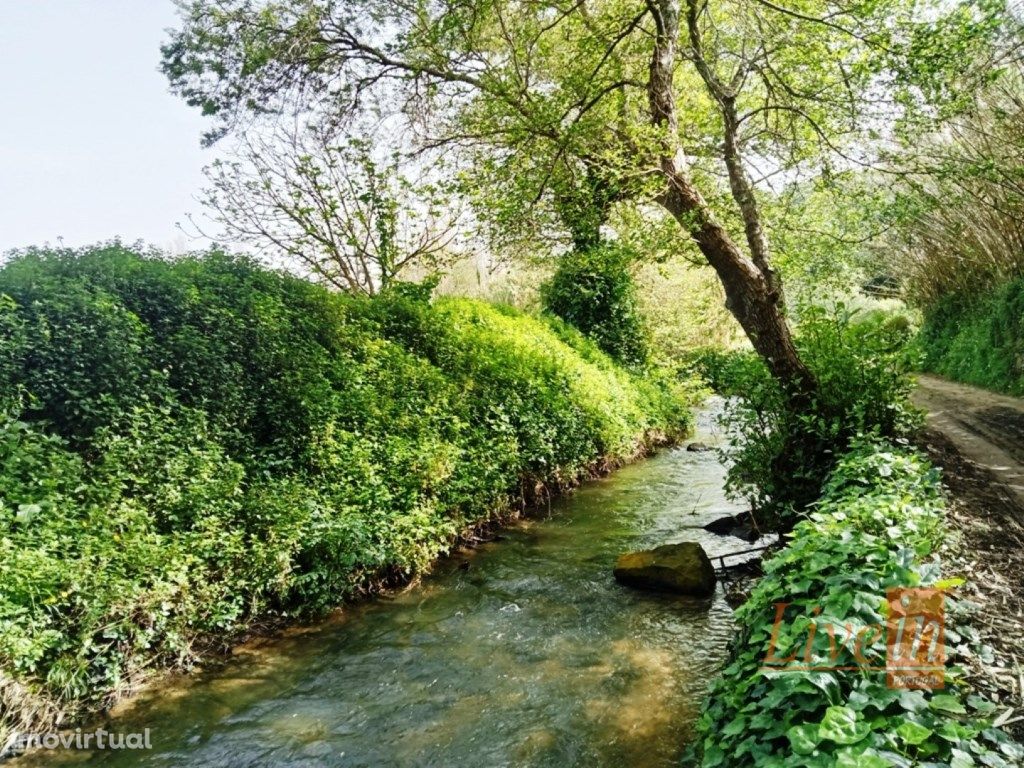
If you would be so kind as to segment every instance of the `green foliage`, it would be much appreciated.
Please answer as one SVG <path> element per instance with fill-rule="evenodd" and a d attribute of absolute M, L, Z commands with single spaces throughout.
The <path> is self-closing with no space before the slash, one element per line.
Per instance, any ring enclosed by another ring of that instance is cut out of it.
<path fill-rule="evenodd" d="M 305 615 L 337 604 L 384 580 L 401 579 L 424 569 L 464 531 L 526 501 L 539 487 L 565 488 L 595 469 L 624 461 L 688 429 L 688 393 L 662 377 L 630 375 L 577 331 L 505 308 L 457 298 L 428 303 L 429 289 L 398 285 L 373 298 L 340 295 L 217 252 L 172 262 L 113 246 L 78 252 L 27 252 L 0 270 L 0 393 L 5 393 L 0 414 L 0 672 L 69 713 L 95 706 L 149 669 L 191 663 L 204 645 L 222 643 L 256 617 Z M 17 702 L 1 701 L 6 717 L 16 716 Z"/>
<path fill-rule="evenodd" d="M 754 352 L 749 350 L 733 349 L 729 350 L 716 347 L 700 347 L 692 350 L 681 359 L 681 368 L 685 375 L 698 377 L 707 383 L 712 390 L 726 397 L 741 397 L 750 382 L 760 379 L 766 373 L 763 364 Z"/>
<path fill-rule="evenodd" d="M 542 288 L 541 293 L 544 309 L 569 323 L 594 340 L 598 346 L 615 359 L 627 365 L 643 365 L 649 358 L 648 334 L 639 308 L 636 285 L 630 270 L 631 257 L 628 252 L 614 245 L 605 244 L 582 251 L 574 251 L 562 257 L 552 278 Z"/>
<path fill-rule="evenodd" d="M 820 384 L 812 401 L 799 411 L 792 408 L 779 385 L 753 353 L 703 353 L 696 368 L 732 398 L 724 419 L 730 436 L 728 488 L 734 493 L 748 496 L 766 525 L 785 528 L 793 521 L 793 513 L 815 500 L 838 455 L 858 435 L 900 436 L 907 433 L 918 421 L 907 400 L 911 385 L 909 371 L 913 369 L 913 356 L 906 350 L 911 328 L 904 317 L 875 312 L 861 314 L 839 305 L 833 311 L 815 307 L 803 311 L 796 338 L 799 351 Z"/>
<path fill-rule="evenodd" d="M 765 575 L 735 615 L 740 628 L 731 645 L 730 657 L 698 723 L 700 764 L 706 768 L 820 766 L 829 767 L 1017 765 L 1024 751 L 983 719 L 992 706 L 969 695 L 958 667 L 947 666 L 943 691 L 896 689 L 886 685 L 886 591 L 891 588 L 925 586 L 944 588 L 937 563 L 925 561 L 942 541 L 944 512 L 938 472 L 914 452 L 872 439 L 856 441 L 834 468 L 816 510 L 793 530 L 787 547 L 764 563 Z M 970 640 L 968 627 L 947 631 L 947 653 L 956 637 Z M 774 626 L 779 604 L 785 604 L 782 622 Z M 947 595 L 946 616 L 958 610 Z M 765 669 L 769 649 L 778 662 Z M 812 621 L 820 627 L 811 635 Z"/>
<path fill-rule="evenodd" d="M 925 321 L 917 340 L 923 354 L 923 368 L 950 378 L 1015 395 L 1024 395 L 1024 278 L 1016 278 L 984 296 L 967 298 L 955 293 L 943 296 L 925 311 Z"/>

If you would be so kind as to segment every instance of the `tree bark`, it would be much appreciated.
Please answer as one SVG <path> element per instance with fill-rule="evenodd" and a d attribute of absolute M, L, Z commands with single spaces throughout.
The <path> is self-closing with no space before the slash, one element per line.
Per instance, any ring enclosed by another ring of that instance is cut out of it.
<path fill-rule="evenodd" d="M 662 170 L 668 180 L 668 188 L 660 199 L 661 204 L 690 234 L 709 263 L 715 270 L 725 290 L 727 307 L 740 324 L 755 350 L 761 357 L 771 372 L 793 396 L 807 396 L 816 388 L 816 381 L 799 356 L 781 306 L 781 293 L 755 263 L 741 252 L 724 228 L 711 215 L 706 202 L 673 158 L 665 158 L 662 162 Z"/>
<path fill-rule="evenodd" d="M 760 213 L 754 193 L 753 186 L 742 162 L 738 144 L 738 136 L 739 128 L 733 95 L 724 96 L 721 104 L 724 121 L 724 157 L 730 182 L 730 190 L 742 216 L 746 238 L 752 259 L 757 267 L 765 276 L 772 291 L 777 294 L 776 300 L 780 308 L 784 310 L 784 299 L 780 277 L 771 265 L 769 242 L 762 226 Z"/>
<path fill-rule="evenodd" d="M 679 145 L 678 126 L 673 79 L 677 56 L 680 14 L 679 0 L 648 0 L 648 7 L 655 22 L 656 38 L 650 66 L 648 92 L 652 122 L 663 130 L 663 142 L 659 155 L 660 168 L 668 186 L 659 198 L 660 203 L 690 235 L 718 276 L 725 290 L 727 307 L 736 318 L 756 351 L 793 399 L 802 401 L 813 393 L 818 384 L 798 354 L 785 316 L 781 281 L 767 262 L 767 246 L 756 205 L 743 205 L 745 196 L 752 193 L 744 176 L 736 177 L 730 167 L 730 179 L 734 184 L 754 258 L 746 256 L 713 214 L 706 201 L 690 180 L 686 156 Z"/>

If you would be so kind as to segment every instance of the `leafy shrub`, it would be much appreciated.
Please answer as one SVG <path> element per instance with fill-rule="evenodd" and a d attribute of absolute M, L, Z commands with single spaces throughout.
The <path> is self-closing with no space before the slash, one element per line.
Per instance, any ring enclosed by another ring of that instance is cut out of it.
<path fill-rule="evenodd" d="M 551 279 L 542 286 L 541 294 L 544 309 L 570 324 L 595 341 L 597 345 L 614 359 L 627 365 L 641 365 L 647 362 L 649 355 L 648 333 L 639 308 L 634 279 L 630 271 L 631 255 L 621 247 L 605 244 L 582 251 L 574 251 L 563 257 Z"/>
<path fill-rule="evenodd" d="M 958 667 L 947 666 L 944 690 L 912 690 L 887 687 L 885 671 L 886 637 L 874 628 L 885 626 L 886 591 L 891 588 L 923 586 L 946 588 L 957 581 L 941 582 L 938 564 L 926 560 L 940 542 L 943 532 L 943 502 L 937 472 L 914 452 L 874 440 L 860 440 L 839 460 L 825 487 L 824 495 L 811 517 L 795 527 L 786 548 L 764 563 L 765 575 L 735 615 L 740 628 L 730 647 L 730 658 L 714 687 L 698 724 L 700 764 L 706 768 L 821 766 L 845 767 L 1015 765 L 1024 751 L 983 719 L 994 707 L 975 696 L 968 696 Z M 809 631 L 813 621 L 827 621 L 834 631 Z M 780 663 L 764 669 L 769 649 Z M 778 605 L 785 604 L 783 620 L 775 627 Z M 818 671 L 807 667 L 840 668 Z"/>
<path fill-rule="evenodd" d="M 0 674 L 20 687 L 17 702 L 0 689 L 0 743 L 19 716 L 19 702 L 50 702 L 52 716 L 94 707 L 155 667 L 190 664 L 209 644 L 221 644 L 257 616 L 313 614 L 388 579 L 401 579 L 426 568 L 461 532 L 523 503 L 539 487 L 566 488 L 595 469 L 622 462 L 687 430 L 688 392 L 659 374 L 630 374 L 576 331 L 506 308 L 457 298 L 428 302 L 429 289 L 400 285 L 373 299 L 342 296 L 217 252 L 173 262 L 113 245 L 80 252 L 27 252 L 0 269 L 0 645 Z"/>
<path fill-rule="evenodd" d="M 800 354 L 818 380 L 819 390 L 805 409 L 792 409 L 779 385 L 755 356 L 740 352 L 727 364 L 717 363 L 718 376 L 724 380 L 727 394 L 734 395 L 724 417 L 729 434 L 729 489 L 734 493 L 748 496 L 766 524 L 785 528 L 794 520 L 794 513 L 815 500 L 839 453 L 858 435 L 869 434 L 892 437 L 906 434 L 917 424 L 918 416 L 908 403 L 914 361 L 906 346 L 911 332 L 904 318 L 877 313 L 856 313 L 839 306 L 834 312 L 812 307 L 803 312 L 796 339 Z"/>
<path fill-rule="evenodd" d="M 700 347 L 692 350 L 682 357 L 679 364 L 685 378 L 695 376 L 703 380 L 714 392 L 727 397 L 741 397 L 750 382 L 761 378 L 765 370 L 760 358 L 752 350 L 734 349 L 727 350 L 714 347 Z"/>
<path fill-rule="evenodd" d="M 925 321 L 917 340 L 923 355 L 923 369 L 958 380 L 1014 395 L 1024 395 L 1024 278 L 1019 278 L 984 296 L 968 298 L 955 294 L 946 294 L 925 310 Z"/>

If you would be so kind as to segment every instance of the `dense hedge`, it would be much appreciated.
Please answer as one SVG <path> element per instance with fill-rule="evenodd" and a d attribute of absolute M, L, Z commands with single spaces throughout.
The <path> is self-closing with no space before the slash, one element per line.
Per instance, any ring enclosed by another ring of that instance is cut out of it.
<path fill-rule="evenodd" d="M 945 689 L 933 691 L 887 688 L 885 673 L 867 667 L 885 667 L 885 637 L 868 634 L 860 661 L 852 637 L 866 627 L 884 625 L 887 588 L 930 585 L 942 588 L 957 583 L 939 581 L 939 567 L 931 558 L 943 534 L 943 503 L 937 471 L 912 451 L 873 441 L 859 443 L 839 461 L 828 482 L 818 509 L 794 529 L 787 547 L 764 563 L 765 575 L 736 615 L 740 629 L 732 644 L 730 659 L 711 691 L 709 703 L 699 722 L 700 764 L 706 768 L 792 767 L 885 768 L 889 766 L 1016 766 L 1024 751 L 984 721 L 993 706 L 968 694 L 954 666 L 946 669 Z M 771 643 L 777 603 L 789 603 L 774 643 L 776 659 L 797 658 L 785 666 L 833 666 L 853 668 L 842 671 L 763 670 Z M 811 665 L 806 664 L 805 649 L 812 620 L 820 627 L 813 637 Z M 964 640 L 951 629 L 947 633 L 947 648 Z M 835 628 L 835 642 L 821 627 L 823 621 Z"/>
<path fill-rule="evenodd" d="M 925 311 L 925 320 L 919 339 L 926 370 L 957 380 L 1016 395 L 1024 395 L 1024 277 L 1005 284 L 990 294 L 970 298 L 952 294 L 945 296 Z"/>
<path fill-rule="evenodd" d="M 574 250 L 561 258 L 553 275 L 541 288 L 541 297 L 545 310 L 580 330 L 614 359 L 628 366 L 643 366 L 650 357 L 650 334 L 640 310 L 636 283 L 631 271 L 635 256 L 627 250 L 613 243 L 604 243 L 585 250 Z"/>
<path fill-rule="evenodd" d="M 652 374 L 628 374 L 574 330 L 500 307 L 460 299 L 429 300 L 409 285 L 372 300 L 345 297 L 218 253 L 173 262 L 113 246 L 81 252 L 24 253 L 0 270 L 0 739 L 7 728 L 97 705 L 151 668 L 187 664 L 213 638 L 229 638 L 257 616 L 302 614 L 334 605 L 381 579 L 404 578 L 424 568 L 463 531 L 519 504 L 541 488 L 566 487 L 596 468 L 629 459 L 687 429 L 686 394 Z"/>

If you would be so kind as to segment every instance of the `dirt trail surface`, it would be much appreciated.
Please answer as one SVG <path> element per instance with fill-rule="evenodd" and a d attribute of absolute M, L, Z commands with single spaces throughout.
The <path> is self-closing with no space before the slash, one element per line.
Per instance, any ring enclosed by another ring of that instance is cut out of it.
<path fill-rule="evenodd" d="M 964 458 L 985 469 L 1016 498 L 1019 507 L 1024 511 L 1024 400 L 1001 395 L 977 388 L 930 376 L 921 376 L 912 400 L 927 412 L 928 427 L 945 435 Z"/>
<path fill-rule="evenodd" d="M 961 662 L 971 683 L 1000 705 L 1002 724 L 1019 740 L 1024 739 L 1024 585 L 1024 401 L 929 376 L 921 376 L 913 400 L 927 412 L 927 426 L 919 441 L 943 472 L 944 481 L 950 491 L 949 524 L 953 535 L 942 554 L 949 574 L 964 575 L 969 580 L 960 594 L 976 606 L 971 624 L 977 628 L 991 655 L 968 652 Z"/>

